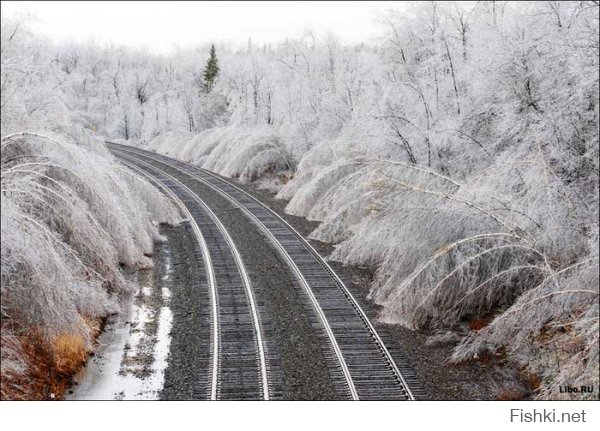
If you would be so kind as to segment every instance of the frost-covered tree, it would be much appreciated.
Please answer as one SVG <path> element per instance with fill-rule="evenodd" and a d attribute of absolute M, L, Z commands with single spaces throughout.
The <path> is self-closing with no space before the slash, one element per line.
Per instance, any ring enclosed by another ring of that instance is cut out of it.
<path fill-rule="evenodd" d="M 547 379 L 540 393 L 556 398 L 559 385 L 591 375 L 597 354 L 598 316 L 597 298 L 598 230 L 598 69 L 599 65 L 598 2 L 418 2 L 383 17 L 380 36 L 374 43 L 346 44 L 332 36 L 308 31 L 277 44 L 220 48 L 218 61 L 213 45 L 159 56 L 131 49 L 48 43 L 15 23 L 2 21 L 2 134 L 35 123 L 55 128 L 76 122 L 87 129 L 190 161 L 226 175 L 259 182 L 289 201 L 287 212 L 322 221 L 312 237 L 337 244 L 331 259 L 378 266 L 370 297 L 383 306 L 382 319 L 422 330 L 439 331 L 459 328 L 462 322 L 478 319 L 491 322 L 485 331 L 469 334 L 454 353 L 456 359 L 483 354 L 484 349 L 505 349 L 517 361 Z M 572 340 L 581 341 L 566 371 L 556 369 Z M 543 338 L 554 341 L 560 361 L 549 361 Z"/>
<path fill-rule="evenodd" d="M 145 254 L 152 253 L 152 242 L 161 238 L 153 221 L 177 222 L 177 216 L 174 209 L 153 186 L 116 165 L 97 131 L 105 134 L 113 121 L 126 129 L 116 132 L 135 135 L 138 108 L 130 103 L 128 78 L 121 67 L 117 67 L 101 49 L 84 45 L 53 45 L 29 32 L 26 20 L 6 21 L 2 18 L 2 134 L 0 156 L 0 171 L 2 187 L 0 344 L 1 348 L 1 399 L 36 399 L 48 397 L 49 393 L 40 389 L 57 383 L 41 381 L 58 373 L 68 375 L 79 368 L 93 347 L 93 340 L 104 317 L 121 310 L 122 302 L 132 287 L 122 271 L 123 265 L 133 269 L 151 264 Z"/>

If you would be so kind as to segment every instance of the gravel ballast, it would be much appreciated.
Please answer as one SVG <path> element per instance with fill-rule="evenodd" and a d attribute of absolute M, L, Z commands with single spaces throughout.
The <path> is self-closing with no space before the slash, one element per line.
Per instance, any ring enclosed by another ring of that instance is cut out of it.
<path fill-rule="evenodd" d="M 347 265 L 329 261 L 330 265 L 344 282 L 372 322 L 397 362 L 406 362 L 416 374 L 419 384 L 417 399 L 436 400 L 495 400 L 503 388 L 519 386 L 517 372 L 513 369 L 476 363 L 460 365 L 451 364 L 446 360 L 452 355 L 453 343 L 441 343 L 427 346 L 429 335 L 408 329 L 399 325 L 390 325 L 378 323 L 376 319 L 379 307 L 366 299 L 376 268 Z M 283 218 L 301 234 L 306 238 L 321 223 L 284 213 L 288 201 L 275 199 L 273 192 L 262 189 L 251 183 L 243 183 L 237 180 L 227 178 L 269 207 Z M 327 257 L 334 249 L 332 245 L 312 240 L 308 240 L 322 257 Z"/>
<path fill-rule="evenodd" d="M 302 400 L 329 400 L 341 398 L 335 389 L 316 335 L 310 321 L 312 310 L 306 308 L 291 280 L 293 276 L 262 232 L 251 222 L 242 211 L 208 186 L 189 177 L 183 182 L 200 196 L 219 218 L 231 236 L 243 259 L 261 311 L 267 318 L 269 329 L 269 353 L 274 359 L 276 372 L 272 381 L 277 399 Z M 343 266 L 336 262 L 329 263 L 344 282 L 373 324 L 400 367 L 415 375 L 417 382 L 412 388 L 417 399 L 444 400 L 485 400 L 496 399 L 500 391 L 508 385 L 514 385 L 516 372 L 507 368 L 476 363 L 461 365 L 451 365 L 447 361 L 458 338 L 452 334 L 439 337 L 435 343 L 431 335 L 409 330 L 398 325 L 385 325 L 377 321 L 378 307 L 366 299 L 376 268 Z M 254 185 L 227 178 L 276 212 L 306 238 L 320 223 L 285 214 L 286 201 L 275 200 L 272 192 L 260 189 Z M 167 368 L 164 394 L 178 390 L 176 366 L 178 354 L 176 336 L 174 333 L 171 354 L 175 360 Z M 333 251 L 332 245 L 310 240 L 313 246 L 324 258 Z M 173 175 L 179 175 L 178 171 L 160 163 L 160 168 Z M 174 330 L 178 323 L 176 300 L 173 300 Z M 181 374 L 189 373 L 188 367 L 181 367 Z"/>
<path fill-rule="evenodd" d="M 297 290 L 291 281 L 293 276 L 267 239 L 239 210 L 217 193 L 194 180 L 183 181 L 192 190 L 212 209 L 229 233 L 239 251 L 245 266 L 260 309 L 266 312 L 270 321 L 269 356 L 274 357 L 273 367 L 279 371 L 273 378 L 275 399 L 296 400 L 334 400 L 339 398 L 332 381 L 321 348 L 321 344 L 312 327 L 309 317 L 313 311 L 305 308 Z M 162 399 L 193 399 L 189 381 L 197 380 L 197 366 L 193 359 L 199 349 L 194 346 L 202 340 L 192 341 L 194 334 L 193 328 L 199 324 L 194 315 L 202 304 L 193 304 L 195 300 L 193 286 L 195 274 L 184 256 L 191 254 L 189 241 L 196 241 L 190 232 L 186 232 L 188 238 L 182 238 L 180 233 L 169 239 L 170 246 L 182 249 L 178 252 L 172 251 L 174 264 L 179 260 L 181 264 L 176 266 L 179 281 L 173 288 L 172 308 L 174 316 L 171 351 L 165 376 L 165 387 L 162 393 Z M 164 167 L 167 172 L 175 174 L 174 170 Z"/>
<path fill-rule="evenodd" d="M 210 348 L 208 336 L 210 329 L 208 294 L 200 289 L 206 282 L 204 272 L 196 257 L 198 245 L 190 224 L 186 222 L 176 227 L 161 224 L 161 234 L 166 236 L 170 253 L 170 282 L 171 296 L 170 305 L 173 315 L 170 350 L 167 362 L 164 385 L 159 398 L 166 400 L 190 400 L 203 399 L 207 396 L 202 383 L 207 380 L 208 362 L 206 358 Z M 157 263 L 159 277 L 165 277 L 161 270 L 165 267 L 162 263 Z M 165 253 L 157 253 L 157 259 L 163 258 Z"/>

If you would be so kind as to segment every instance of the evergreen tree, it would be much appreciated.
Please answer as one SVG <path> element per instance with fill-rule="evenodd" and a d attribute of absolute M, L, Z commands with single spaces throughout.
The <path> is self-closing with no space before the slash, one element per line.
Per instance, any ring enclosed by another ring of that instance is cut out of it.
<path fill-rule="evenodd" d="M 216 52 L 214 44 L 211 46 L 210 55 L 203 73 L 204 83 L 204 89 L 205 93 L 210 93 L 213 87 L 220 70 L 218 63 L 218 60 L 216 56 Z"/>

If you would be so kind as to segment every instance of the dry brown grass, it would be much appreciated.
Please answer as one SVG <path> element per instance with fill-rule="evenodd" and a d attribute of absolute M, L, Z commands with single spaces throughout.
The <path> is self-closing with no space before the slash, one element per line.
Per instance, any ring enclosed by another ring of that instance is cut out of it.
<path fill-rule="evenodd" d="M 54 367 L 57 373 L 67 375 L 72 374 L 80 367 L 84 364 L 87 358 L 87 353 L 85 341 L 81 335 L 69 333 L 62 333 L 55 338 L 52 344 L 53 358 Z"/>
<path fill-rule="evenodd" d="M 72 386 L 72 376 L 80 370 L 89 356 L 89 352 L 84 339 L 81 335 L 69 333 L 63 333 L 53 339 L 52 343 L 47 343 L 39 330 L 21 328 L 18 335 L 13 338 L 13 344 L 18 343 L 20 355 L 27 368 L 21 373 L 6 373 L 1 376 L 0 395 L 2 400 L 62 400 L 66 391 Z M 103 326 L 103 321 L 94 319 L 84 318 L 85 323 L 90 329 L 91 336 L 95 338 L 100 334 Z M 6 341 L 3 336 L 3 348 Z"/>
<path fill-rule="evenodd" d="M 20 352 L 27 368 L 24 373 L 7 373 L 2 375 L 1 382 L 1 400 L 41 400 L 62 399 L 64 393 L 71 384 L 69 376 L 57 373 L 54 367 L 52 354 L 48 345 L 44 343 L 43 338 L 38 331 L 30 329 L 17 336 L 18 342 L 21 347 Z"/>

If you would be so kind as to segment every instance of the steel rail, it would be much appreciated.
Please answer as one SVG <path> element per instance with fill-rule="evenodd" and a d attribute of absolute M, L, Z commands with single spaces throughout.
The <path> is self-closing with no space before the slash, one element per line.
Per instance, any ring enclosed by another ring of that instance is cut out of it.
<path fill-rule="evenodd" d="M 327 319 L 313 292 L 301 271 L 299 269 L 294 261 L 282 245 L 275 237 L 269 229 L 268 229 L 249 211 L 232 198 L 215 187 L 211 186 L 211 188 L 216 190 L 229 201 L 244 212 L 255 225 L 266 234 L 270 241 L 277 249 L 286 262 L 290 267 L 301 284 L 308 296 L 312 305 L 313 306 L 326 333 L 330 343 L 333 348 L 338 362 L 343 373 L 350 393 L 353 400 L 360 400 L 354 384 L 353 379 L 347 366 L 343 355 Z M 187 175 L 192 175 L 180 169 L 170 165 L 173 168 Z M 199 178 L 195 178 L 205 184 L 209 184 Z M 130 152 L 125 151 L 125 153 L 131 156 Z M 124 152 L 116 151 L 121 154 Z"/>
<path fill-rule="evenodd" d="M 219 349 L 219 323 L 217 299 L 216 286 L 216 279 L 212 262 L 208 247 L 200 229 L 191 213 L 180 198 L 170 189 L 166 185 L 132 163 L 122 160 L 122 163 L 131 169 L 136 171 L 149 179 L 163 189 L 166 194 L 175 202 L 183 213 L 187 216 L 202 251 L 203 258 L 207 275 L 211 300 L 212 324 L 212 339 L 211 350 L 213 359 L 211 373 L 210 400 L 217 400 L 218 367 L 219 357 L 218 353 Z"/>
<path fill-rule="evenodd" d="M 169 178 L 184 190 L 204 209 L 223 236 L 234 258 L 236 266 L 242 279 L 244 287 L 250 307 L 257 344 L 263 393 L 263 400 L 269 400 L 269 385 L 264 344 L 256 303 L 250 281 L 241 256 L 230 235 L 227 230 L 215 214 L 197 194 L 175 177 L 152 165 L 137 158 L 136 162 L 140 163 L 156 171 Z"/>
<path fill-rule="evenodd" d="M 295 263 L 283 246 L 273 235 L 268 228 L 259 220 L 241 203 L 214 184 L 206 179 L 173 164 L 179 163 L 216 179 L 227 186 L 232 187 L 263 208 L 274 217 L 297 238 L 318 261 L 334 280 L 356 312 L 376 342 L 381 352 L 395 376 L 402 386 L 409 400 L 415 399 L 405 379 L 392 356 L 374 327 L 352 294 L 343 282 L 326 261 L 324 261 L 315 249 L 290 225 L 278 214 L 236 185 L 213 173 L 192 165 L 160 155 L 156 154 L 120 145 L 117 151 L 139 157 L 145 157 L 156 162 L 164 164 L 178 171 L 182 172 L 212 188 L 238 207 L 266 233 L 284 256 L 309 294 L 322 321 L 328 322 L 311 290 L 310 286 L 303 276 Z M 342 367 L 345 375 L 349 378 L 349 382 L 353 382 L 349 371 L 344 362 L 342 354 L 328 323 L 326 325 L 331 340 L 335 341 L 334 349 L 341 357 L 340 364 L 344 363 Z M 349 384 L 353 400 L 359 398 L 355 388 Z"/>

